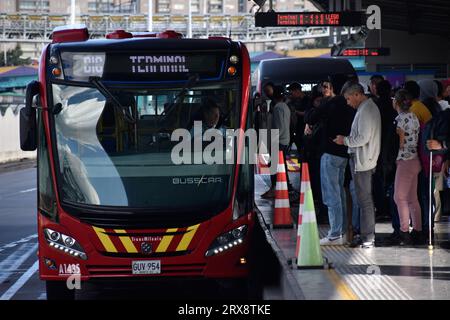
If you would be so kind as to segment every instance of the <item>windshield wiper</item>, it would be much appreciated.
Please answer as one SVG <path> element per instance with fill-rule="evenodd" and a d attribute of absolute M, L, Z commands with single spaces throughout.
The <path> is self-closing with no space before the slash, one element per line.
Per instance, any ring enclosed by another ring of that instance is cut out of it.
<path fill-rule="evenodd" d="M 158 123 L 164 121 L 168 116 L 175 108 L 177 106 L 183 101 L 184 97 L 189 89 L 190 89 L 197 83 L 199 79 L 199 74 L 195 74 L 189 77 L 181 91 L 177 94 L 174 100 L 161 115 L 162 117 L 158 119 Z"/>
<path fill-rule="evenodd" d="M 118 112 L 122 115 L 124 120 L 129 123 L 131 124 L 135 124 L 136 123 L 136 119 L 134 119 L 132 115 L 131 115 L 126 111 L 126 107 L 122 106 L 120 102 L 108 89 L 103 83 L 100 79 L 99 77 L 89 77 L 89 82 L 94 85 L 97 89 L 103 96 L 111 101 Z"/>

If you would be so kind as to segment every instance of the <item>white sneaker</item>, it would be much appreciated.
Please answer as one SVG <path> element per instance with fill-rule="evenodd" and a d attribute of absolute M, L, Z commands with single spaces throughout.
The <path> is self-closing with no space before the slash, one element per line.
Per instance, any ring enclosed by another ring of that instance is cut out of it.
<path fill-rule="evenodd" d="M 320 240 L 320 245 L 324 246 L 337 245 L 344 245 L 344 239 L 341 235 L 341 237 L 331 238 L 326 237 L 321 239 Z"/>

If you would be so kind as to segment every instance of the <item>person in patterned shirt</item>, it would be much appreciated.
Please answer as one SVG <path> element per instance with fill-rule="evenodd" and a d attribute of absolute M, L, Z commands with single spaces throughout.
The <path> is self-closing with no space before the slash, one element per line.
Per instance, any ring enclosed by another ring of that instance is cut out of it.
<path fill-rule="evenodd" d="M 398 114 L 396 118 L 397 126 L 397 132 L 399 136 L 399 143 L 400 145 L 397 157 L 397 169 L 395 179 L 395 188 L 394 199 L 398 209 L 400 220 L 400 245 L 409 245 L 413 243 L 413 238 L 418 237 L 421 233 L 422 228 L 421 215 L 421 209 L 417 195 L 417 191 L 418 175 L 421 169 L 421 164 L 418 155 L 418 145 L 420 126 L 419 120 L 415 114 L 410 111 L 412 96 L 405 90 L 399 90 L 395 95 L 393 102 L 393 107 L 397 110 Z M 409 231 L 409 224 L 411 218 L 413 229 L 410 235 Z"/>

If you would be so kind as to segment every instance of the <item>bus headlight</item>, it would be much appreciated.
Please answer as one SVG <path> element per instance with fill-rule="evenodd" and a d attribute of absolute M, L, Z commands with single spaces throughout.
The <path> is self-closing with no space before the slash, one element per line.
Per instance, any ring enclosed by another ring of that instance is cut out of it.
<path fill-rule="evenodd" d="M 67 247 L 71 247 L 75 244 L 75 240 L 72 238 L 68 236 L 63 235 L 62 238 L 64 243 Z"/>
<path fill-rule="evenodd" d="M 207 257 L 215 255 L 221 253 L 230 249 L 243 243 L 248 229 L 247 225 L 243 225 L 239 227 L 218 236 L 206 252 L 205 255 Z"/>
<path fill-rule="evenodd" d="M 44 228 L 44 234 L 45 238 L 50 247 L 65 253 L 71 256 L 85 260 L 87 259 L 87 256 L 82 248 L 75 239 L 71 237 L 53 230 L 48 228 Z"/>
<path fill-rule="evenodd" d="M 59 232 L 53 231 L 51 231 L 51 233 L 49 229 L 49 236 L 51 240 L 56 242 L 57 241 L 59 240 L 61 236 Z"/>
<path fill-rule="evenodd" d="M 234 55 L 229 58 L 231 59 L 229 59 L 232 64 L 237 64 L 239 61 L 239 57 L 235 55 Z"/>

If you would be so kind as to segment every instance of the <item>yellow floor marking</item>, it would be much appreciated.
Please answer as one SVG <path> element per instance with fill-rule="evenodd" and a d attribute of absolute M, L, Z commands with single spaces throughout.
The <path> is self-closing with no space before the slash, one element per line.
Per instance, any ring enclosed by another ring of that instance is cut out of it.
<path fill-rule="evenodd" d="M 329 269 L 327 273 L 327 274 L 335 286 L 337 291 L 343 299 L 348 300 L 359 300 L 359 298 L 354 292 L 343 280 L 334 269 Z"/>

